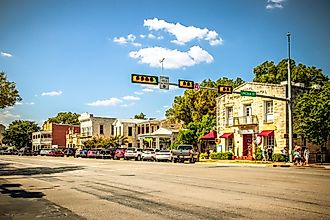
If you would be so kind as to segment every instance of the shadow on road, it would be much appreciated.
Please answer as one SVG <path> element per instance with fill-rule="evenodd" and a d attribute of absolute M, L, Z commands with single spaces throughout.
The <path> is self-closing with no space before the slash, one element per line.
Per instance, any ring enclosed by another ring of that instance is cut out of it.
<path fill-rule="evenodd" d="M 20 188 L 21 184 L 1 184 L 0 187 L 0 193 L 3 194 L 7 194 L 13 198 L 41 198 L 46 195 L 45 194 L 41 192 L 29 192 L 25 190 Z"/>
<path fill-rule="evenodd" d="M 48 167 L 34 167 L 20 168 L 10 167 L 8 163 L 0 163 L 0 176 L 20 175 L 24 175 L 29 176 L 33 175 L 46 174 L 62 173 L 64 172 L 80 170 L 84 169 L 84 167 L 80 166 L 74 166 L 56 167 L 52 168 Z"/>

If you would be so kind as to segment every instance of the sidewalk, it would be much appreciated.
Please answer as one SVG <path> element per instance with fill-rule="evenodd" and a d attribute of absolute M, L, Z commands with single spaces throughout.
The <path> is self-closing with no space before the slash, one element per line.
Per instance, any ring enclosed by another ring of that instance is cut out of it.
<path fill-rule="evenodd" d="M 196 163 L 197 164 L 201 164 L 205 165 L 207 164 L 219 166 L 236 167 L 286 167 L 315 168 L 330 169 L 330 165 L 329 163 L 319 164 L 310 164 L 307 166 L 299 166 L 295 165 L 292 163 L 281 162 L 261 161 L 238 160 L 219 160 L 207 159 L 203 159 Z"/>

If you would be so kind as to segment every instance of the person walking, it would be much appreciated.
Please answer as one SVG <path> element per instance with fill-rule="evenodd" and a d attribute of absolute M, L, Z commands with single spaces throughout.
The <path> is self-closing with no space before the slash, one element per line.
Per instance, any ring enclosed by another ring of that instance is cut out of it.
<path fill-rule="evenodd" d="M 282 150 L 281 150 L 284 162 L 287 162 L 287 154 L 286 147 L 283 147 Z"/>
<path fill-rule="evenodd" d="M 308 148 L 309 147 L 306 147 L 304 153 L 305 162 L 304 163 L 305 166 L 310 166 L 308 165 L 309 161 L 309 156 L 310 152 Z"/>

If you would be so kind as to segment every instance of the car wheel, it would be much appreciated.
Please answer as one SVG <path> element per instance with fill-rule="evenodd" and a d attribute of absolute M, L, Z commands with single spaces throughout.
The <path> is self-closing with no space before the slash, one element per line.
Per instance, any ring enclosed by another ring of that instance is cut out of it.
<path fill-rule="evenodd" d="M 172 163 L 176 163 L 176 162 L 175 158 L 172 158 Z"/>

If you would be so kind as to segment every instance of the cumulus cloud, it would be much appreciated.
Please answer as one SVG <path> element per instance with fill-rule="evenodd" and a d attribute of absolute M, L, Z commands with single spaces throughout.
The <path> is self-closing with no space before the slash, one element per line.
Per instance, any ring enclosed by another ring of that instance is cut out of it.
<path fill-rule="evenodd" d="M 200 28 L 192 26 L 185 26 L 179 23 L 175 23 L 177 24 L 167 22 L 164 20 L 160 20 L 157 18 L 153 18 L 155 19 L 148 19 L 144 20 L 144 26 L 148 27 L 150 31 L 151 30 L 157 31 L 162 30 L 171 34 L 175 36 L 176 38 L 177 39 L 170 41 L 172 42 L 179 45 L 183 45 L 191 41 L 196 39 L 199 40 L 204 40 L 209 41 L 209 44 L 213 46 L 223 44 L 223 39 L 219 36 L 217 32 L 213 30 L 209 30 L 206 28 Z"/>
<path fill-rule="evenodd" d="M 109 99 L 99 100 L 89 103 L 87 103 L 87 105 L 92 106 L 115 106 L 123 102 L 123 101 L 117 98 L 111 98 Z"/>
<path fill-rule="evenodd" d="M 132 100 L 130 101 L 134 100 L 132 101 L 140 100 L 140 97 L 132 96 L 124 96 L 123 99 L 126 100 Z"/>
<path fill-rule="evenodd" d="M 144 92 L 153 92 L 154 90 L 149 88 L 145 88 L 141 90 Z"/>
<path fill-rule="evenodd" d="M 187 52 L 183 52 L 178 50 L 173 50 L 165 48 L 159 47 L 155 47 L 143 48 L 137 51 L 133 51 L 129 53 L 130 58 L 139 59 L 139 63 L 146 64 L 152 67 L 161 67 L 161 63 L 158 61 L 162 58 L 165 58 L 166 62 L 163 62 L 164 68 L 171 69 L 176 69 L 183 68 L 195 65 L 201 63 L 205 62 L 206 63 L 210 63 L 214 61 L 213 57 L 209 53 L 198 46 L 193 46 Z"/>
<path fill-rule="evenodd" d="M 139 43 L 135 42 L 136 38 L 137 37 L 132 34 L 129 34 L 126 38 L 124 37 L 115 37 L 113 40 L 113 42 L 121 44 L 121 45 L 130 44 L 137 47 L 143 46 Z"/>
<path fill-rule="evenodd" d="M 21 118 L 21 116 L 16 114 L 14 114 L 11 112 L 7 110 L 0 110 L 0 122 L 5 125 L 7 126 L 8 125 L 14 120 Z"/>
<path fill-rule="evenodd" d="M 7 52 L 1 52 L 1 56 L 6 57 L 12 57 L 13 55 Z"/>
<path fill-rule="evenodd" d="M 44 92 L 40 95 L 45 96 L 58 96 L 62 94 L 62 91 L 51 91 L 49 92 Z"/>
<path fill-rule="evenodd" d="M 283 8 L 283 4 L 282 3 L 286 0 L 267 0 L 266 10 L 267 9 L 272 9 L 279 8 Z"/>
<path fill-rule="evenodd" d="M 138 95 L 142 95 L 144 93 L 142 92 L 135 91 L 134 94 Z"/>

